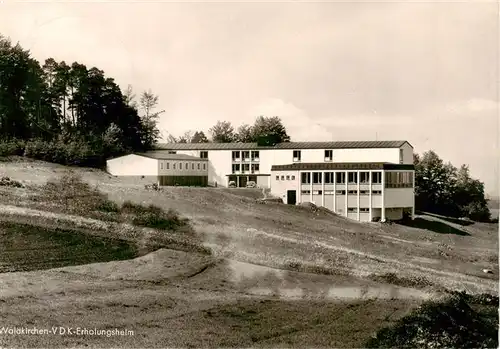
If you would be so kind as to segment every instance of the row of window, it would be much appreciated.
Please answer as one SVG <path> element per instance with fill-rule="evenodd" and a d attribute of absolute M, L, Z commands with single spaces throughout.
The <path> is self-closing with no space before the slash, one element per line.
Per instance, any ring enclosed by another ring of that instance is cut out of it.
<path fill-rule="evenodd" d="M 177 163 L 173 162 L 175 163 L 172 163 L 172 169 L 174 170 L 178 169 L 179 170 L 190 170 L 190 167 L 188 162 L 184 163 L 181 162 Z M 196 167 L 194 162 L 191 162 L 191 170 L 195 170 L 195 167 L 197 170 L 201 170 L 201 168 L 206 171 L 206 168 L 207 164 L 205 163 L 202 164 L 199 162 L 196 163 Z M 165 169 L 168 170 L 170 169 L 170 162 L 166 162 L 165 165 Z M 160 161 L 160 169 L 164 170 L 164 163 Z"/>
<path fill-rule="evenodd" d="M 258 164 L 234 164 L 232 166 L 232 173 L 238 172 L 241 171 L 247 172 L 251 170 L 252 174 L 253 173 L 260 171 L 260 165 Z"/>
<path fill-rule="evenodd" d="M 387 172 L 385 178 L 385 186 L 388 188 L 409 188 L 413 187 L 413 183 L 414 179 L 413 172 Z"/>
<path fill-rule="evenodd" d="M 346 184 L 346 172 L 324 172 L 324 179 L 322 172 L 312 172 L 312 184 L 322 184 L 323 182 L 326 184 L 330 184 L 334 183 L 339 184 Z M 358 184 L 358 172 L 347 172 L 347 184 Z M 359 184 L 370 184 L 370 172 L 359 172 Z M 371 172 L 371 183 L 376 184 L 382 184 L 382 172 Z M 301 184 L 311 184 L 311 172 L 305 172 L 301 174 Z"/>
<path fill-rule="evenodd" d="M 340 190 L 330 191 L 324 190 L 324 195 L 346 195 L 346 190 Z M 323 195 L 323 190 L 313 190 L 312 193 L 314 195 Z M 359 193 L 361 195 L 369 195 L 371 191 L 365 190 L 360 190 Z M 355 190 L 349 190 L 347 195 L 357 195 L 359 191 Z M 372 190 L 372 195 L 381 195 L 383 191 L 379 190 Z M 310 195 L 312 191 L 308 190 L 302 190 L 301 193 L 303 195 Z"/>
<path fill-rule="evenodd" d="M 240 159 L 247 160 L 255 161 L 259 161 L 259 151 L 232 151 L 232 160 L 235 161 L 240 161 Z"/>
<path fill-rule="evenodd" d="M 333 150 L 325 150 L 324 153 L 324 160 L 327 161 L 332 161 L 333 159 Z M 294 150 L 293 153 L 293 161 L 297 162 L 301 161 L 301 151 L 299 150 Z"/>
<path fill-rule="evenodd" d="M 259 161 L 260 156 L 258 151 L 232 151 L 232 161 L 240 161 L 240 159 L 246 160 L 247 159 L 251 159 L 251 161 Z M 324 161 L 333 161 L 333 150 L 324 150 Z M 293 162 L 301 162 L 301 150 L 293 150 Z M 200 151 L 200 158 L 204 159 L 208 158 L 208 151 Z M 402 164 L 403 162 L 403 149 L 400 149 L 399 154 L 399 163 Z"/>
<path fill-rule="evenodd" d="M 277 175 L 276 178 L 277 181 L 281 180 L 280 179 L 280 177 L 282 181 L 286 179 L 287 180 L 295 180 L 295 175 L 280 175 L 282 176 Z"/>

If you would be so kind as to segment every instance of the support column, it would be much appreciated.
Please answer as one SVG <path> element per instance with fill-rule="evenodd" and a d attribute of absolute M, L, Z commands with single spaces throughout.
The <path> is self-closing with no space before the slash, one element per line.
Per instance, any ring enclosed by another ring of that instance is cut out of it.
<path fill-rule="evenodd" d="M 322 175 L 322 206 L 325 207 L 325 191 L 324 193 L 325 189 L 325 173 L 323 170 Z"/>
<path fill-rule="evenodd" d="M 369 219 L 371 223 L 373 219 L 372 196 L 372 191 L 373 175 L 373 171 L 370 170 L 369 173 Z"/>
<path fill-rule="evenodd" d="M 297 176 L 298 178 L 296 179 L 298 183 L 297 197 L 297 201 L 296 204 L 300 204 L 302 199 L 301 200 L 302 190 L 302 172 L 298 171 Z"/>
<path fill-rule="evenodd" d="M 348 171 L 345 171 L 345 179 L 344 183 L 345 189 L 345 217 L 349 216 L 348 215 Z"/>
<path fill-rule="evenodd" d="M 337 172 L 335 170 L 333 173 L 333 210 L 336 214 L 337 209 L 336 206 L 336 176 Z"/>
<path fill-rule="evenodd" d="M 360 172 L 358 169 L 357 174 L 357 220 L 360 221 Z"/>
<path fill-rule="evenodd" d="M 381 193 L 381 222 L 385 222 L 386 221 L 385 214 L 385 174 L 386 176 L 385 170 L 382 170 L 381 174 L 381 190 L 382 188 Z"/>
<path fill-rule="evenodd" d="M 309 172 L 310 174 L 310 201 L 311 203 L 315 202 L 313 200 L 313 172 Z"/>
<path fill-rule="evenodd" d="M 413 171 L 411 172 L 412 176 L 412 195 L 413 201 L 412 212 L 411 219 L 414 220 L 415 218 L 415 171 Z"/>

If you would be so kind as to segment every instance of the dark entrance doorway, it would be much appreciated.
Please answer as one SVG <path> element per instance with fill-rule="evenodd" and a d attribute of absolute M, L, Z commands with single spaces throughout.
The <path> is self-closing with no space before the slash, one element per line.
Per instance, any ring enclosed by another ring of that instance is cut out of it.
<path fill-rule="evenodd" d="M 288 190 L 287 193 L 287 204 L 291 205 L 295 205 L 296 203 L 296 191 L 294 190 Z"/>

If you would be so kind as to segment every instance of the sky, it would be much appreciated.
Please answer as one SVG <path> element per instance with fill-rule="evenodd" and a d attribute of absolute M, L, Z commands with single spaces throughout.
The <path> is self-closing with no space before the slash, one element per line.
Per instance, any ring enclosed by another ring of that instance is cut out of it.
<path fill-rule="evenodd" d="M 487 194 L 499 194 L 499 6 L 495 1 L 427 2 L 300 2 L 296 1 L 254 2 L 129 2 L 107 1 L 23 3 L 0 2 L 0 33 L 19 43 L 41 62 L 50 57 L 70 63 L 75 61 L 102 69 L 124 89 L 130 84 L 137 93 L 151 89 L 161 99 L 157 110 L 165 110 L 158 125 L 164 134 L 180 135 L 189 130 L 207 130 L 219 120 L 231 121 L 236 127 L 244 123 L 251 124 L 257 115 L 281 117 L 292 139 L 298 141 L 359 140 L 408 140 L 418 154 L 433 149 L 442 158 L 456 165 L 469 164 L 473 176 L 485 182 Z"/>

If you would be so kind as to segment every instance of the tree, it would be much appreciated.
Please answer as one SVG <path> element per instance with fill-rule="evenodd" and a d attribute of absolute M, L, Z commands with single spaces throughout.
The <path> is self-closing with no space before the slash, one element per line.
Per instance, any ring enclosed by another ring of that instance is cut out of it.
<path fill-rule="evenodd" d="M 236 135 L 236 139 L 238 142 L 247 143 L 255 142 L 252 125 L 244 124 L 240 126 L 239 125 Z"/>
<path fill-rule="evenodd" d="M 154 111 L 159 99 L 149 91 L 141 95 L 141 106 L 144 116 L 140 117 L 131 86 L 123 93 L 113 79 L 106 76 L 104 72 L 96 67 L 89 68 L 75 61 L 70 65 L 51 58 L 46 59 L 42 65 L 30 56 L 30 52 L 22 48 L 19 44 L 13 45 L 9 39 L 0 35 L 0 136 L 2 140 L 17 139 L 13 144 L 22 144 L 23 150 L 17 149 L 15 153 L 25 153 L 40 159 L 68 164 L 102 165 L 102 161 L 106 156 L 127 151 L 143 151 L 151 148 L 158 138 L 157 119 L 160 112 Z"/>
<path fill-rule="evenodd" d="M 157 126 L 159 115 L 164 111 L 157 112 L 153 112 L 157 105 L 159 101 L 159 97 L 155 95 L 150 91 L 144 91 L 141 95 L 139 105 L 142 110 L 144 114 L 141 118 L 142 124 L 141 134 L 142 138 L 142 143 L 145 149 L 152 149 L 157 142 L 160 137 L 160 132 Z"/>
<path fill-rule="evenodd" d="M 475 220 L 488 221 L 490 217 L 490 214 L 484 192 L 484 184 L 478 180 L 470 178 L 469 167 L 463 164 L 459 170 L 450 163 L 445 164 L 434 151 L 427 151 L 421 158 L 418 154 L 414 156 L 415 172 L 415 194 L 416 208 L 419 210 L 456 217 L 460 217 L 464 216 Z"/>
<path fill-rule="evenodd" d="M 286 131 L 286 129 L 282 122 L 280 118 L 276 116 L 270 117 L 259 116 L 256 119 L 254 124 L 252 128 L 252 136 L 254 143 L 260 140 L 263 142 L 277 144 L 275 143 L 289 142 L 290 138 Z"/>
<path fill-rule="evenodd" d="M 196 131 L 191 139 L 191 143 L 208 143 L 209 141 L 204 132 L 203 131 L 197 132 L 199 131 Z"/>
<path fill-rule="evenodd" d="M 213 142 L 218 143 L 229 143 L 235 140 L 234 128 L 229 121 L 218 121 L 213 127 L 209 129 L 211 136 Z"/>

